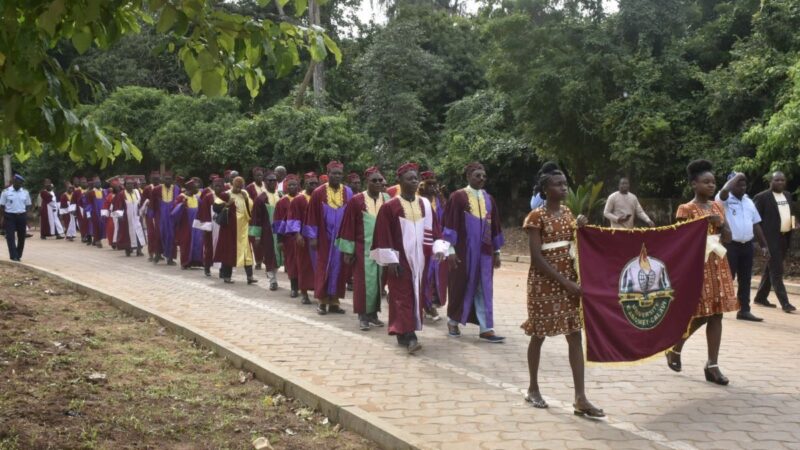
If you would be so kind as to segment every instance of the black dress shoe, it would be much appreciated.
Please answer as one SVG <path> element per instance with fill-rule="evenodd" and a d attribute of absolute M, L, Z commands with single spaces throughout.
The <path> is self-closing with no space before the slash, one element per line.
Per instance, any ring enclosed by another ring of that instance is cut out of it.
<path fill-rule="evenodd" d="M 330 305 L 328 309 L 329 312 L 332 313 L 340 314 L 344 314 L 346 311 L 339 306 L 337 305 Z"/>
<path fill-rule="evenodd" d="M 254 278 L 248 278 L 247 280 L 247 284 L 249 285 L 253 284 L 258 283 L 258 280 Z"/>
<path fill-rule="evenodd" d="M 738 321 L 739 320 L 758 322 L 764 321 L 763 320 L 763 318 L 760 318 L 754 315 L 751 312 L 747 311 L 745 312 L 738 312 L 736 317 Z"/>
<path fill-rule="evenodd" d="M 269 290 L 272 291 L 276 291 L 278 288 L 278 283 L 276 282 L 274 282 L 270 284 Z"/>
<path fill-rule="evenodd" d="M 421 345 L 416 338 L 411 338 L 408 343 L 407 350 L 409 354 L 413 354 L 420 350 L 421 350 L 422 346 Z"/>
<path fill-rule="evenodd" d="M 781 306 L 784 312 L 789 313 L 796 311 L 796 307 L 795 307 L 789 303 L 787 303 Z"/>
<path fill-rule="evenodd" d="M 318 304 L 317 313 L 320 315 L 325 315 L 328 313 L 327 309 L 327 305 L 321 304 L 319 306 Z"/>
<path fill-rule="evenodd" d="M 312 304 L 311 300 L 310 299 L 307 295 L 304 295 L 301 300 L 301 304 L 308 305 Z"/>
<path fill-rule="evenodd" d="M 297 290 L 292 290 L 290 293 L 290 298 L 297 298 L 299 294 Z"/>
<path fill-rule="evenodd" d="M 775 304 L 770 302 L 766 299 L 762 300 L 754 300 L 754 303 L 761 306 L 772 308 L 776 308 L 778 306 Z"/>

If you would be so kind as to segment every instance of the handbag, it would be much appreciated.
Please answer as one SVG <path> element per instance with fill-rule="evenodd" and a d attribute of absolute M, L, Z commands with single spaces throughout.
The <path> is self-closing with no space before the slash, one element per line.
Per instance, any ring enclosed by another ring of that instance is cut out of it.
<path fill-rule="evenodd" d="M 214 222 L 220 226 L 224 226 L 228 224 L 228 207 L 224 207 L 220 212 L 214 215 L 213 220 Z"/>

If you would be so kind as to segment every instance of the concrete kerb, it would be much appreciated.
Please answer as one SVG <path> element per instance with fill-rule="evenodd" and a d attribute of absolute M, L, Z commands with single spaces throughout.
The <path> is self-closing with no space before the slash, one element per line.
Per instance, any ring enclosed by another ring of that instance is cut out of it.
<path fill-rule="evenodd" d="M 294 376 L 289 372 L 257 357 L 248 352 L 222 340 L 214 337 L 173 317 L 161 314 L 143 305 L 116 297 L 90 285 L 75 280 L 67 276 L 51 272 L 44 268 L 22 262 L 21 265 L 39 274 L 65 283 L 78 292 L 98 296 L 118 309 L 134 317 L 147 319 L 152 317 L 166 328 L 226 358 L 236 367 L 253 373 L 255 378 L 273 387 L 280 392 L 318 410 L 332 421 L 375 442 L 384 449 L 413 450 L 424 448 L 415 437 L 354 405 L 349 403 L 305 380 Z M 2 265 L 11 266 L 18 264 L 9 261 L 0 261 Z"/>

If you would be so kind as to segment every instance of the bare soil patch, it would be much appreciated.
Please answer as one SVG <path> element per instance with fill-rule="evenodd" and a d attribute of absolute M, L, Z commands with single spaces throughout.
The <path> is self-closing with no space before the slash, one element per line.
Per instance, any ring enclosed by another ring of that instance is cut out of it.
<path fill-rule="evenodd" d="M 157 449 L 253 449 L 256 438 L 266 438 L 274 449 L 373 449 L 375 444 L 328 421 L 324 416 L 283 395 L 230 365 L 226 360 L 161 327 L 157 322 L 140 320 L 127 315 L 97 298 L 76 292 L 63 283 L 38 276 L 21 266 L 12 267 L 0 265 L 0 449 L 112 449 L 152 448 Z"/>

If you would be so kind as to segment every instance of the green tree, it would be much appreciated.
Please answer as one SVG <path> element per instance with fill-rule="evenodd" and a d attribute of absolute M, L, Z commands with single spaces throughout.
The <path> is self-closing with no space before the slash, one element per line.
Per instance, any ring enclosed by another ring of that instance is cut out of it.
<path fill-rule="evenodd" d="M 423 100 L 443 78 L 443 68 L 441 60 L 420 46 L 423 36 L 419 28 L 413 23 L 398 21 L 391 23 L 383 30 L 375 35 L 372 44 L 356 63 L 356 71 L 360 74 L 359 81 L 360 96 L 356 100 L 359 119 L 379 150 L 377 161 L 383 164 L 395 164 L 405 159 L 414 159 L 431 146 L 431 140 L 424 128 L 428 115 Z"/>
<path fill-rule="evenodd" d="M 140 21 L 154 24 L 157 34 L 169 34 L 168 50 L 177 52 L 185 69 L 193 91 L 215 96 L 227 93 L 229 81 L 243 79 L 254 98 L 266 80 L 263 69 L 270 66 L 281 76 L 300 63 L 300 53 L 306 50 L 315 61 L 322 61 L 330 51 L 340 59 L 339 51 L 334 42 L 317 28 L 300 27 L 282 17 L 277 20 L 262 20 L 226 12 L 218 8 L 214 0 L 130 0 L 115 2 L 96 0 L 8 0 L 2 3 L 2 26 L 0 30 L 0 101 L 3 106 L 0 116 L 0 147 L 13 151 L 20 159 L 42 151 L 42 143 L 49 143 L 58 151 L 68 153 L 74 159 L 84 159 L 104 165 L 120 155 L 140 157 L 138 148 L 123 134 L 107 133 L 87 118 L 79 119 L 74 112 L 79 102 L 78 80 L 90 82 L 78 65 L 62 66 L 52 49 L 69 41 L 79 54 L 95 46 L 104 50 L 124 36 L 141 32 Z M 295 0 L 297 18 L 305 13 L 306 0 Z"/>

